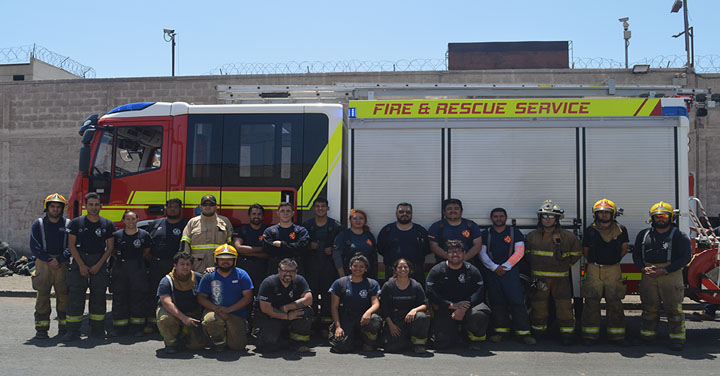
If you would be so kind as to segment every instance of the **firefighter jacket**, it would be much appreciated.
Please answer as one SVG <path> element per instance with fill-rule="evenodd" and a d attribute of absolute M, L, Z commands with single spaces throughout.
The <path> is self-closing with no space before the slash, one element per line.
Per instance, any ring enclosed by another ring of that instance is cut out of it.
<path fill-rule="evenodd" d="M 582 254 L 582 248 L 579 239 L 575 236 L 573 232 L 556 227 L 552 232 L 545 232 L 543 228 L 535 230 L 528 234 L 525 239 L 526 253 L 530 255 L 530 261 L 532 276 L 537 277 L 567 277 L 569 274 L 569 268 L 578 261 Z"/>
<path fill-rule="evenodd" d="M 213 266 L 213 252 L 218 246 L 229 243 L 233 232 L 233 228 L 230 221 L 227 217 L 215 214 L 211 220 L 205 220 L 202 215 L 197 216 L 189 220 L 183 232 L 181 240 L 184 250 L 190 252 L 196 260 L 203 259 L 202 265 Z"/>

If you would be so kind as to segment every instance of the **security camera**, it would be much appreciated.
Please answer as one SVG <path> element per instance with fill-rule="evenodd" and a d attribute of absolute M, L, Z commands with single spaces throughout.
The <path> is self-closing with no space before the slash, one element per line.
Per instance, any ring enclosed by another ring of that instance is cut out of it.
<path fill-rule="evenodd" d="M 617 20 L 620 22 L 627 22 L 629 19 L 629 17 L 624 17 Z"/>
<path fill-rule="evenodd" d="M 173 29 L 164 29 L 164 33 L 168 34 L 169 35 L 175 33 L 175 30 Z"/>

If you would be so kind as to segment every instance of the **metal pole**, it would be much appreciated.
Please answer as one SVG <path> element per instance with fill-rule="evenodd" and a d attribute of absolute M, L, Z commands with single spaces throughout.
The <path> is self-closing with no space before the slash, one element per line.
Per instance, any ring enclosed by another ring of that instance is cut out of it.
<path fill-rule="evenodd" d="M 687 0 L 683 0 L 684 23 L 685 41 L 685 47 L 687 55 L 687 66 L 691 69 L 693 66 L 693 62 L 691 61 L 690 46 L 689 24 L 688 17 L 688 11 Z"/>
<path fill-rule="evenodd" d="M 171 39 L 172 43 L 172 75 L 174 78 L 175 74 L 175 44 L 176 46 L 175 39 L 175 35 L 172 35 Z"/>
<path fill-rule="evenodd" d="M 625 39 L 625 68 L 627 69 L 629 68 L 628 63 L 628 56 L 629 40 L 627 39 Z"/>

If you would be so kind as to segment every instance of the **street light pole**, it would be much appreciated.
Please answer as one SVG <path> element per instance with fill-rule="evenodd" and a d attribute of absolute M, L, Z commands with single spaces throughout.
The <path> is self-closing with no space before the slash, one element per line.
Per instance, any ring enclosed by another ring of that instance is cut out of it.
<path fill-rule="evenodd" d="M 172 75 L 174 78 L 175 74 L 175 47 L 176 43 L 175 40 L 176 33 L 174 29 L 164 29 L 164 33 L 163 37 L 166 42 L 171 42 L 172 56 Z M 169 37 L 169 39 L 166 38 Z"/>

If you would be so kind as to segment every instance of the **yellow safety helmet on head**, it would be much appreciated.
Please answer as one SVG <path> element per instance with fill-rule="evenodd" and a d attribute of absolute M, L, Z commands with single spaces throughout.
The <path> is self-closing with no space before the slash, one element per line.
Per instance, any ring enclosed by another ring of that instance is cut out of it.
<path fill-rule="evenodd" d="M 550 200 L 545 200 L 541 205 L 537 212 L 538 218 L 545 214 L 548 214 L 556 216 L 558 220 L 563 219 L 564 217 L 564 210 L 560 208 L 557 204 Z"/>
<path fill-rule="evenodd" d="M 47 211 L 47 207 L 50 202 L 55 202 L 60 203 L 63 205 L 63 209 L 65 208 L 67 204 L 67 200 L 61 195 L 58 193 L 54 193 L 52 194 L 47 196 L 44 200 L 43 205 L 44 211 Z"/>
<path fill-rule="evenodd" d="M 233 246 L 226 244 L 225 244 L 216 248 L 213 255 L 214 259 L 214 262 L 217 263 L 217 259 L 220 258 L 233 258 L 237 259 L 238 254 L 236 250 Z"/>
<path fill-rule="evenodd" d="M 661 201 L 651 206 L 649 213 L 650 219 L 652 222 L 652 217 L 659 214 L 664 214 L 668 215 L 670 222 L 674 221 L 674 211 L 673 206 L 665 202 Z"/>
<path fill-rule="evenodd" d="M 612 219 L 615 219 L 617 214 L 617 210 L 616 206 L 614 202 L 605 198 L 604 198 L 594 203 L 592 210 L 594 219 L 597 219 L 597 213 L 601 211 L 608 211 L 612 213 Z"/>

